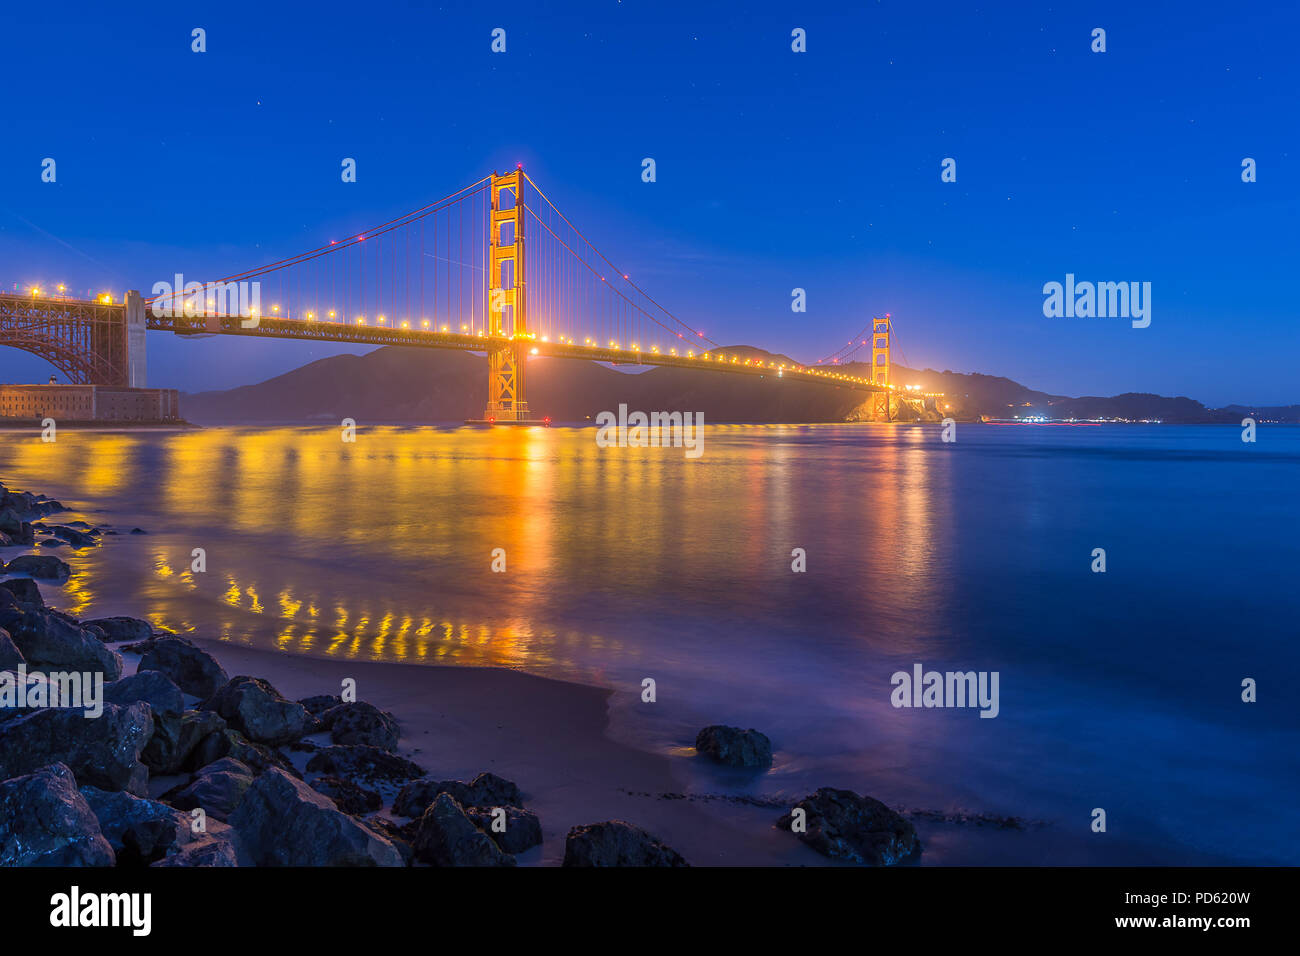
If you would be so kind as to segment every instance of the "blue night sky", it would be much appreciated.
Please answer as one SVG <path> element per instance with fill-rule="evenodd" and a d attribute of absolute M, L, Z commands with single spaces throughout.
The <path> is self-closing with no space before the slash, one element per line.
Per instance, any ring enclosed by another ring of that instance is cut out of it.
<path fill-rule="evenodd" d="M 518 162 L 607 255 L 671 310 L 721 343 L 754 343 L 810 362 L 837 349 L 876 312 L 892 312 L 907 365 L 1006 375 L 1032 387 L 1073 395 L 1149 391 L 1218 403 L 1300 403 L 1296 309 L 1298 14 L 1294 4 L 1102 3 L 927 4 L 892 2 L 828 5 L 823 15 L 804 3 L 623 3 L 6 4 L 0 27 L 6 37 L 0 160 L 0 285 L 147 291 L 174 273 L 214 279 L 366 229 Z M 150 334 L 150 384 L 194 390 L 254 382 L 340 350 L 303 343 L 213 338 L 190 342 Z M 1071 273 L 1088 280 L 1151 282 L 1152 324 L 1136 330 L 1124 319 L 1044 318 L 1042 285 Z M 41 380 L 50 370 L 33 356 L 0 349 L 0 380 Z M 358 183 L 340 182 L 341 158 L 358 159 Z M 191 53 L 191 28 L 206 28 L 208 53 Z M 790 312 L 792 288 L 807 289 L 808 313 Z M 492 28 L 507 29 L 507 53 L 490 52 Z M 957 183 L 940 182 L 942 158 L 957 159 Z M 41 183 L 42 158 L 57 159 L 58 182 Z M 1241 182 L 1242 158 L 1258 161 L 1258 183 Z M 1107 53 L 1090 52 L 1092 28 L 1106 28 Z M 641 182 L 641 158 L 656 159 L 658 182 Z M 807 53 L 790 51 L 792 28 L 807 30 Z"/>

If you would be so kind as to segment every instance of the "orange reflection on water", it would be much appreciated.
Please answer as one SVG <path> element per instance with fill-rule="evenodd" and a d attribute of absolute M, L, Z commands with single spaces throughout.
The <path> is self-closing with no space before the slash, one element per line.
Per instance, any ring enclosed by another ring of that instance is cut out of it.
<path fill-rule="evenodd" d="M 332 423 L 314 427 L 201 429 L 159 434 L 67 433 L 56 446 L 27 441 L 3 449 L 16 485 L 55 494 L 67 489 L 109 522 L 147 526 L 149 538 L 121 535 L 74 561 L 75 574 L 64 592 L 78 611 L 115 599 L 114 613 L 133 613 L 182 632 L 291 653 L 361 659 L 489 664 L 569 675 L 655 659 L 651 641 L 625 639 L 633 627 L 671 640 L 710 640 L 708 624 L 681 631 L 672 621 L 724 618 L 742 632 L 764 630 L 779 616 L 813 598 L 827 578 L 790 574 L 791 548 L 807 548 L 810 569 L 838 574 L 836 599 L 849 607 L 834 625 L 873 639 L 884 581 L 895 609 L 942 600 L 934 540 L 948 503 L 946 468 L 923 444 L 923 431 L 875 426 L 828 433 L 804 426 L 707 426 L 704 457 L 690 460 L 677 448 L 599 448 L 592 429 L 361 428 L 351 444 Z M 206 550 L 207 572 L 190 567 L 194 548 Z M 506 552 L 507 572 L 491 572 L 492 552 Z"/>

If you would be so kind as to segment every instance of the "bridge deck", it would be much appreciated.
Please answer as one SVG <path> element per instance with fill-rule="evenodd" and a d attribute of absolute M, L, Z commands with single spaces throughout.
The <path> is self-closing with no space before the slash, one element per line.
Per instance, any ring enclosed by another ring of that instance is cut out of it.
<path fill-rule="evenodd" d="M 253 320 L 227 315 L 179 315 L 157 316 L 148 310 L 146 317 L 147 329 L 182 335 L 220 334 L 260 338 L 293 339 L 379 345 L 395 345 L 480 352 L 512 342 L 510 337 L 446 332 L 433 329 L 364 325 L 332 321 L 260 316 L 254 327 L 245 327 Z M 826 368 L 791 366 L 730 353 L 726 350 L 693 350 L 693 354 L 675 355 L 651 351 L 551 342 L 530 338 L 525 343 L 530 353 L 546 356 L 649 366 L 679 367 L 793 380 L 870 392 L 888 390 L 865 379 Z M 33 309 L 55 318 L 62 312 L 70 317 L 90 307 L 124 316 L 124 305 L 48 296 L 37 298 L 0 292 L 0 310 L 19 308 L 30 314 Z"/>
<path fill-rule="evenodd" d="M 317 320 L 313 321 L 276 317 L 259 317 L 256 327 L 244 327 L 253 320 L 230 316 L 178 316 L 158 317 L 150 314 L 147 319 L 148 328 L 182 335 L 215 334 L 382 345 L 395 345 L 479 352 L 511 343 L 511 337 L 447 332 L 431 329 L 363 325 Z M 667 366 L 781 378 L 876 392 L 887 390 L 865 379 L 824 369 L 780 365 L 718 351 L 695 351 L 693 355 L 674 355 L 648 351 L 550 342 L 528 337 L 526 344 L 529 352 L 535 355 L 651 366 Z"/>

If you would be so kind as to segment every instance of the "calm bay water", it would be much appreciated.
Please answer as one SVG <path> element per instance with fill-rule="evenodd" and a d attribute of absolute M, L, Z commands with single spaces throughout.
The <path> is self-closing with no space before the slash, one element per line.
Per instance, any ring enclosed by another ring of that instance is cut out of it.
<path fill-rule="evenodd" d="M 143 433 L 63 432 L 49 445 L 32 432 L 0 432 L 0 477 L 14 487 L 57 496 L 92 523 L 148 530 L 68 559 L 76 571 L 60 602 L 77 615 L 133 614 L 197 636 L 304 655 L 428 664 L 497 665 L 613 688 L 613 735 L 659 751 L 682 752 L 705 723 L 759 727 L 778 748 L 776 768 L 758 780 L 730 779 L 691 763 L 694 787 L 787 796 L 825 785 L 850 787 L 902 806 L 1016 815 L 1045 823 L 1044 853 L 1018 862 L 1300 862 L 1300 823 L 1296 812 L 1300 595 L 1300 429 L 1265 425 L 1252 446 L 1232 427 L 1114 426 L 959 426 L 957 443 L 941 443 L 937 427 L 849 426 L 708 426 L 703 457 L 688 460 L 679 449 L 599 449 L 592 429 L 366 428 L 348 445 L 334 427 L 233 428 Z M 975 710 L 893 709 L 890 676 L 919 662 L 928 669 L 1000 672 L 1000 716 L 981 720 Z M 1242 678 L 1259 680 L 1259 703 L 1240 702 Z M 1108 834 L 1088 831 L 1092 808 L 1107 809 Z M 656 679 L 658 703 L 640 703 L 644 677 Z M 190 572 L 192 548 L 206 549 L 207 573 Z M 791 573 L 791 549 L 806 549 L 807 573 Z M 1107 573 L 1091 573 L 1092 550 L 1106 549 Z M 507 573 L 490 571 L 494 548 L 505 549 Z"/>

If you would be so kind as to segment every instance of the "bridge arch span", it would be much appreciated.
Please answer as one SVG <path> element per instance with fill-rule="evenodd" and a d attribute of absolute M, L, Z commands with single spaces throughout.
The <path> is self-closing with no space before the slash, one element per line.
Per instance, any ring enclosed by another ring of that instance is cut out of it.
<path fill-rule="evenodd" d="M 144 384 L 132 381 L 131 355 L 132 351 L 127 322 L 128 305 L 70 299 L 0 293 L 0 345 L 20 349 L 47 361 L 73 384 L 119 385 Z M 132 293 L 137 303 L 139 294 Z"/>

